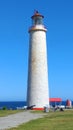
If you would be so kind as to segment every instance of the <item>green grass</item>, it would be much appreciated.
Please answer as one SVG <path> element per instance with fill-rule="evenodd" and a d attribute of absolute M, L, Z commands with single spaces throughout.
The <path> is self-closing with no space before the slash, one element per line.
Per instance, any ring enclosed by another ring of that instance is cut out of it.
<path fill-rule="evenodd" d="M 13 114 L 24 111 L 22 110 L 0 110 L 0 117 L 3 117 L 8 115 Z"/>
<path fill-rule="evenodd" d="M 50 112 L 43 118 L 38 119 L 34 120 L 31 121 L 25 124 L 23 124 L 16 128 L 8 129 L 11 130 L 73 130 L 73 110 L 67 110 L 63 112 L 58 111 L 54 112 Z"/>

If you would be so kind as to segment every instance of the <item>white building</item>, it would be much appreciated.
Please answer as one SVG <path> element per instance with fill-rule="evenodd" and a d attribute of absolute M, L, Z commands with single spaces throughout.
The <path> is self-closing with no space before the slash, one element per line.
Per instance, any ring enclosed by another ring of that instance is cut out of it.
<path fill-rule="evenodd" d="M 29 30 L 29 58 L 28 75 L 28 80 L 27 97 L 27 106 L 29 107 L 33 105 L 35 105 L 34 109 L 37 110 L 41 110 L 46 106 L 50 107 L 49 106 L 49 97 L 48 82 L 48 78 L 47 61 L 47 57 L 46 40 L 46 33 L 47 29 L 45 28 L 43 24 L 43 20 L 44 16 L 39 13 L 38 12 L 37 10 L 31 18 L 32 18 L 32 25 Z"/>

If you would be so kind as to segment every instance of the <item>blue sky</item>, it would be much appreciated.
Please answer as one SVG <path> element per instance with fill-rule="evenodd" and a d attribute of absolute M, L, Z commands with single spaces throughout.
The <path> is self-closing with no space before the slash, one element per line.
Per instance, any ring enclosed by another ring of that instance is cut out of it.
<path fill-rule="evenodd" d="M 28 61 L 29 38 L 28 30 L 31 25 L 31 17 L 33 14 L 35 9 L 45 16 L 44 21 L 44 23 L 48 30 L 47 33 L 47 40 L 48 60 L 48 65 L 49 81 L 49 85 L 50 97 L 60 97 L 64 100 L 70 98 L 68 99 L 73 99 L 73 0 L 42 0 L 36 0 L 38 1 L 32 0 L 5 0 L 1 0 L 0 3 L 0 101 L 25 100 L 26 100 L 27 83 Z"/>

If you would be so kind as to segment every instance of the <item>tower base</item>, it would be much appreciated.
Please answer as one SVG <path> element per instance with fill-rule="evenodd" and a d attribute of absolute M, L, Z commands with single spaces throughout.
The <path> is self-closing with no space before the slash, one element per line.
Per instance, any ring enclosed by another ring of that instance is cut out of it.
<path fill-rule="evenodd" d="M 32 110 L 44 110 L 44 108 L 32 108 Z"/>

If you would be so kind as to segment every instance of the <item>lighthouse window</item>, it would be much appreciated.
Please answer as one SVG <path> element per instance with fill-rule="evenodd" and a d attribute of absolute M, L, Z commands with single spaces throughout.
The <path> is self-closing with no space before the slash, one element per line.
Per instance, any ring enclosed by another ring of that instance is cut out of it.
<path fill-rule="evenodd" d="M 34 25 L 42 24 L 42 18 L 36 17 L 33 21 Z"/>

